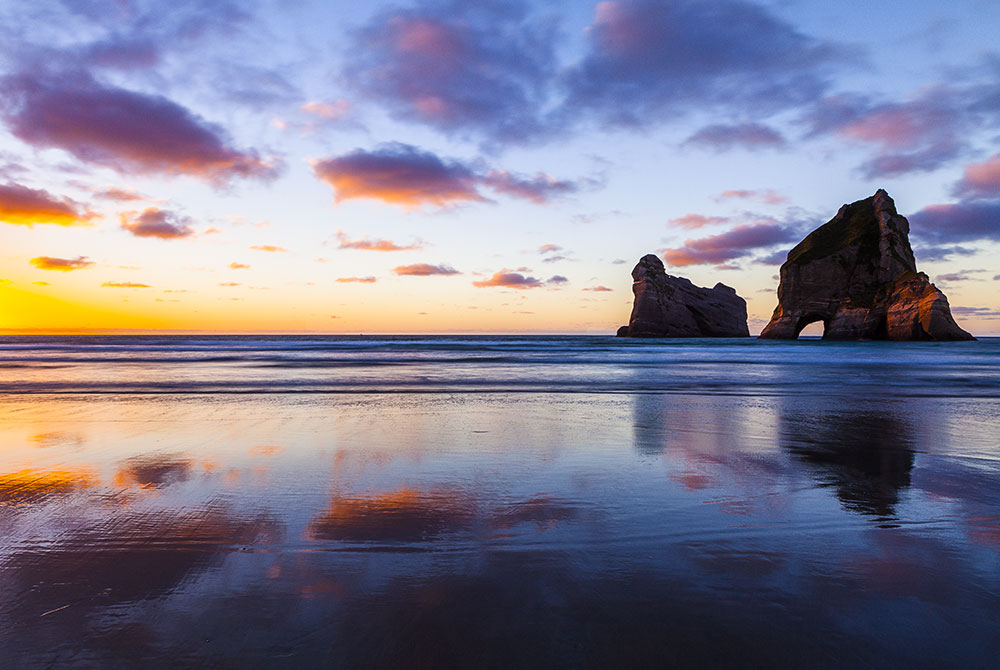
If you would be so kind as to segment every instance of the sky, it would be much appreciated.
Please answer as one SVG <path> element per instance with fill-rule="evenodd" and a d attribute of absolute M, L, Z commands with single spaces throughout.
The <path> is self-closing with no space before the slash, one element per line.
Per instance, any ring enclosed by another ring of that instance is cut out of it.
<path fill-rule="evenodd" d="M 705 286 L 726 283 L 747 300 L 751 333 L 759 333 L 776 305 L 777 271 L 788 250 L 842 206 L 885 188 L 908 219 L 918 265 L 947 295 L 959 324 L 977 335 L 1000 335 L 1000 4 L 992 0 L 823 2 L 801 0 L 521 1 L 330 2 L 157 0 L 37 0 L 0 4 L 0 328 L 17 332 L 131 330 L 369 333 L 612 333 L 628 320 L 632 300 L 630 271 L 641 255 L 658 253 L 671 273 Z"/>

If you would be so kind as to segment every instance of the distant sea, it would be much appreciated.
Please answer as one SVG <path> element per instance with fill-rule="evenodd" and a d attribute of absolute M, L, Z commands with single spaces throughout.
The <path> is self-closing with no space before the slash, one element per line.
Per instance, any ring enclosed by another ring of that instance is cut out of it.
<path fill-rule="evenodd" d="M 0 667 L 382 667 L 391 668 L 630 667 L 996 667 L 1000 654 L 1000 337 L 957 343 L 617 339 L 612 337 L 432 336 L 21 336 L 0 338 Z"/>

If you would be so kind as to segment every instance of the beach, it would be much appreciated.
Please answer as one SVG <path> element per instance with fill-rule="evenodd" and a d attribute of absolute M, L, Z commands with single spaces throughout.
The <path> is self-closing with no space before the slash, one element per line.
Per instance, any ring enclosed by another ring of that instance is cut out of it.
<path fill-rule="evenodd" d="M 639 341 L 600 337 L 38 336 L 0 339 L 0 655 L 8 667 L 610 667 L 720 666 L 797 667 L 988 667 L 1000 644 L 1000 337 L 960 343 L 920 343 L 724 340 Z"/>

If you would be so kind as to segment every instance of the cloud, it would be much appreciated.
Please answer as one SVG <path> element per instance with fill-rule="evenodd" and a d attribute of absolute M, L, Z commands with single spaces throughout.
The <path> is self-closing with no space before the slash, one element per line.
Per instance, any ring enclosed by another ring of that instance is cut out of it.
<path fill-rule="evenodd" d="M 546 283 L 549 284 L 561 285 L 562 284 L 568 283 L 569 279 L 564 276 L 558 275 L 554 275 L 548 279 Z"/>
<path fill-rule="evenodd" d="M 538 253 L 542 254 L 553 253 L 558 252 L 563 250 L 562 246 L 556 244 L 549 243 L 541 245 L 537 248 Z"/>
<path fill-rule="evenodd" d="M 755 123 L 745 123 L 733 125 L 717 124 L 707 126 L 694 133 L 683 142 L 681 146 L 690 146 L 709 149 L 719 152 L 739 148 L 755 150 L 770 148 L 778 149 L 786 146 L 786 140 L 780 133 L 766 125 Z"/>
<path fill-rule="evenodd" d="M 58 198 L 44 190 L 28 188 L 18 183 L 0 184 L 0 221 L 17 225 L 51 224 L 68 226 L 85 223 L 91 220 L 95 215 L 68 198 Z"/>
<path fill-rule="evenodd" d="M 358 149 L 342 156 L 314 162 L 313 168 L 316 176 L 334 188 L 336 202 L 357 198 L 370 198 L 410 207 L 426 204 L 441 206 L 466 201 L 485 201 L 476 189 L 477 177 L 470 168 L 456 161 L 446 161 L 433 154 L 405 144 L 392 143 L 370 152 Z"/>
<path fill-rule="evenodd" d="M 770 247 L 777 244 L 790 242 L 798 238 L 799 233 L 791 228 L 773 221 L 761 221 L 753 224 L 736 226 L 727 232 L 702 238 L 686 240 L 683 247 L 664 250 L 663 258 L 669 265 L 682 266 L 702 264 L 722 264 L 734 259 L 742 257 L 755 250 Z"/>
<path fill-rule="evenodd" d="M 67 259 L 45 256 L 40 256 L 30 259 L 29 263 L 39 269 L 66 272 L 86 268 L 95 264 L 91 261 L 87 260 L 87 257 L 81 256 L 74 259 Z"/>
<path fill-rule="evenodd" d="M 932 205 L 924 208 L 908 217 L 911 222 L 911 235 L 937 244 L 976 240 L 1000 240 L 1000 200 L 975 200 L 950 204 Z"/>
<path fill-rule="evenodd" d="M 338 277 L 335 281 L 339 283 L 374 283 L 377 281 L 375 276 L 368 276 L 366 277 Z"/>
<path fill-rule="evenodd" d="M 610 123 L 627 126 L 645 126 L 669 114 L 695 109 L 732 110 L 741 114 L 764 114 L 794 107 L 816 99 L 827 87 L 828 72 L 843 60 L 833 48 L 803 34 L 761 6 L 738 0 L 656 2 L 652 0 L 599 2 L 589 32 L 588 55 L 566 75 L 570 93 L 565 106 L 567 113 L 589 112 Z"/>
<path fill-rule="evenodd" d="M 169 211 L 151 207 L 140 213 L 130 212 L 121 215 L 122 228 L 139 237 L 150 237 L 162 239 L 177 239 L 189 237 L 194 234 L 194 230 L 188 223 L 190 219 Z"/>
<path fill-rule="evenodd" d="M 274 253 L 282 253 L 287 252 L 287 249 L 279 246 L 273 245 L 255 245 L 248 247 L 252 250 Z"/>
<path fill-rule="evenodd" d="M 991 319 L 1000 318 L 1000 310 L 984 307 L 951 306 L 952 313 L 961 317 L 974 317 Z"/>
<path fill-rule="evenodd" d="M 596 286 L 582 289 L 583 291 L 600 292 L 612 292 L 613 289 L 606 287 L 602 285 L 598 285 Z"/>
<path fill-rule="evenodd" d="M 221 287 L 236 287 L 241 286 L 241 283 L 235 282 L 224 282 L 217 284 Z"/>
<path fill-rule="evenodd" d="M 231 262 L 228 267 L 231 269 L 250 269 L 250 265 L 236 262 Z"/>
<path fill-rule="evenodd" d="M 146 94 L 101 84 L 82 72 L 67 72 L 56 76 L 22 74 L 4 79 L 5 100 L 3 116 L 12 134 L 26 143 L 39 148 L 57 148 L 66 151 L 84 163 L 106 167 L 127 175 L 142 174 L 189 175 L 217 183 L 236 178 L 269 178 L 276 175 L 276 168 L 251 150 L 241 151 L 231 146 L 225 131 L 163 96 Z"/>
<path fill-rule="evenodd" d="M 754 263 L 769 265 L 780 265 L 784 263 L 787 258 L 788 251 L 783 249 L 774 252 L 765 256 L 754 259 Z"/>
<path fill-rule="evenodd" d="M 937 246 L 921 245 L 914 251 L 921 261 L 942 261 L 947 260 L 953 256 L 969 256 L 978 253 L 977 249 L 958 246 Z"/>
<path fill-rule="evenodd" d="M 99 191 L 95 191 L 94 196 L 101 199 L 119 202 L 139 201 L 150 200 L 148 196 L 129 190 L 114 187 L 110 187 Z"/>
<path fill-rule="evenodd" d="M 528 177 L 501 170 L 480 170 L 462 161 L 446 159 L 408 144 L 388 143 L 369 151 L 358 149 L 343 155 L 312 162 L 314 174 L 334 189 L 336 202 L 358 198 L 369 198 L 410 208 L 425 205 L 441 207 L 464 202 L 489 202 L 478 189 L 487 188 L 501 194 L 543 204 L 559 196 L 578 191 L 583 181 L 596 183 L 593 179 L 576 182 L 557 180 L 543 173 Z"/>
<path fill-rule="evenodd" d="M 719 201 L 730 199 L 735 199 L 754 200 L 766 204 L 781 204 L 787 202 L 788 198 L 770 189 L 758 190 L 735 189 L 722 191 L 715 199 Z"/>
<path fill-rule="evenodd" d="M 396 275 L 407 276 L 457 275 L 462 273 L 447 265 L 435 265 L 424 263 L 417 263 L 408 265 L 395 267 L 393 271 Z"/>
<path fill-rule="evenodd" d="M 850 93 L 820 99 L 805 116 L 804 121 L 810 128 L 809 135 L 834 134 L 844 139 L 871 146 L 877 154 L 860 166 L 860 171 L 865 178 L 888 177 L 936 170 L 961 155 L 966 150 L 965 135 L 972 118 L 966 98 L 969 92 L 945 86 L 924 88 L 914 97 L 903 102 L 877 102 L 866 96 Z"/>
<path fill-rule="evenodd" d="M 102 287 L 125 288 L 150 288 L 150 285 L 145 284 L 141 283 L 127 282 L 119 282 L 107 281 L 101 284 Z"/>
<path fill-rule="evenodd" d="M 482 184 L 499 193 L 533 202 L 537 204 L 544 204 L 555 198 L 573 193 L 579 189 L 579 185 L 574 182 L 556 179 L 544 173 L 539 172 L 534 177 L 528 178 L 516 175 L 504 170 L 494 170 L 485 174 L 480 180 Z"/>
<path fill-rule="evenodd" d="M 542 263 L 552 263 L 559 262 L 565 260 L 572 260 L 572 258 L 568 256 L 564 255 L 554 255 L 552 256 L 548 256 L 542 259 Z"/>
<path fill-rule="evenodd" d="M 544 285 L 544 282 L 532 276 L 526 276 L 520 273 L 506 270 L 502 270 L 495 273 L 488 279 L 473 282 L 474 286 L 482 288 L 487 287 L 499 287 L 519 289 L 527 289 L 540 287 Z"/>
<path fill-rule="evenodd" d="M 671 225 L 689 229 L 694 229 L 709 225 L 715 225 L 728 222 L 730 218 L 726 217 L 708 216 L 693 213 L 689 213 L 681 217 L 671 219 L 667 222 Z"/>
<path fill-rule="evenodd" d="M 973 280 L 978 281 L 982 281 L 984 280 L 973 276 L 972 275 L 988 272 L 983 269 L 975 269 L 973 270 L 961 270 L 957 272 L 942 274 L 936 276 L 935 281 L 942 282 L 957 282 Z"/>
<path fill-rule="evenodd" d="M 336 236 L 338 243 L 337 249 L 344 249 L 363 250 L 385 252 L 419 250 L 423 250 L 423 244 L 419 241 L 415 241 L 408 245 L 400 245 L 390 240 L 368 238 L 356 240 L 350 240 L 344 231 L 338 229 Z"/>
<path fill-rule="evenodd" d="M 987 198 L 1000 196 L 1000 153 L 983 162 L 969 165 L 965 168 L 963 178 L 953 186 L 953 194 L 960 197 Z"/>
<path fill-rule="evenodd" d="M 548 98 L 552 75 L 556 71 L 554 23 L 546 19 L 536 20 L 528 15 L 533 3 L 519 1 L 476 3 L 431 0 L 414 9 L 393 8 L 376 15 L 365 27 L 355 32 L 349 44 L 342 75 L 365 98 L 381 103 L 395 118 L 422 123 L 451 135 L 479 134 L 493 141 L 523 141 L 549 131 L 538 115 Z"/>
<path fill-rule="evenodd" d="M 345 118 L 350 114 L 352 107 L 348 100 L 339 99 L 334 101 L 328 102 L 310 101 L 302 105 L 300 109 L 307 113 L 321 118 L 327 121 L 339 121 Z"/>

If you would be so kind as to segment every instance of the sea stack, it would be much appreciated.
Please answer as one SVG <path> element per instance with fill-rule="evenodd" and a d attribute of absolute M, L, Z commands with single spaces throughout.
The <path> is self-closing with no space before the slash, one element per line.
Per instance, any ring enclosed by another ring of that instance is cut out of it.
<path fill-rule="evenodd" d="M 732 288 L 719 283 L 711 289 L 695 286 L 689 279 L 668 275 L 661 260 L 652 253 L 641 258 L 632 272 L 634 303 L 628 325 L 620 327 L 616 335 L 623 337 L 665 338 L 698 337 L 749 337 L 746 302 Z"/>
<path fill-rule="evenodd" d="M 971 340 L 976 339 L 957 325 L 952 316 L 947 297 L 917 270 L 909 239 L 909 221 L 897 213 L 893 199 L 880 188 L 873 196 L 841 207 L 834 218 L 808 235 L 790 251 L 780 270 L 777 308 L 759 337 L 773 339 L 795 339 L 806 325 L 819 321 L 824 323 L 824 339 L 855 340 Z"/>

